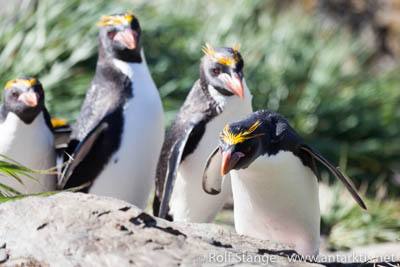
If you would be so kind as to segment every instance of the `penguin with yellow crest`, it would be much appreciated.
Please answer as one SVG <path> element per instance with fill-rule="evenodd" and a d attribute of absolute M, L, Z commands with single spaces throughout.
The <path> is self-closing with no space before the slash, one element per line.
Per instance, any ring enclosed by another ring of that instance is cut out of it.
<path fill-rule="evenodd" d="M 288 244 L 302 256 L 318 254 L 320 238 L 320 214 L 317 172 L 315 160 L 321 163 L 337 178 L 343 183 L 357 203 L 365 210 L 366 206 L 349 180 L 316 150 L 312 148 L 303 141 L 282 115 L 268 110 L 259 110 L 238 121 L 232 122 L 226 125 L 219 134 L 219 144 L 210 155 L 205 166 L 203 177 L 203 189 L 211 195 L 219 195 L 223 191 L 222 184 L 230 173 L 233 195 L 235 228 L 238 233 L 261 239 L 274 241 Z"/>
<path fill-rule="evenodd" d="M 208 195 L 202 190 L 201 183 L 204 164 L 218 142 L 217 134 L 226 123 L 237 120 L 248 114 L 252 111 L 252 96 L 246 84 L 243 72 L 244 62 L 237 46 L 231 47 L 219 47 L 215 49 L 207 43 L 202 51 L 206 54 L 201 58 L 199 80 L 196 81 L 168 132 L 162 150 L 157 169 L 155 198 L 153 202 L 154 215 L 165 217 L 169 214 L 168 218 L 178 221 L 195 222 L 212 222 L 224 203 L 231 193 L 230 181 L 227 179 L 223 186 L 221 194 L 217 196 Z"/>
<path fill-rule="evenodd" d="M 94 194 L 115 197 L 129 202 L 144 209 L 154 183 L 156 167 L 164 136 L 164 120 L 163 109 L 160 96 L 149 71 L 142 46 L 142 34 L 138 19 L 131 12 L 126 13 L 102 16 L 99 24 L 99 51 L 95 75 L 87 93 L 77 121 L 72 127 L 72 131 L 67 150 L 72 158 L 64 169 L 59 185 L 60 188 L 71 188 L 90 182 L 90 186 L 82 191 Z"/>
<path fill-rule="evenodd" d="M 39 170 L 47 170 L 56 167 L 56 153 L 54 143 L 53 127 L 52 127 L 49 114 L 45 106 L 45 97 L 43 88 L 41 84 L 37 79 L 30 77 L 22 77 L 10 81 L 6 84 L 3 95 L 3 102 L 0 106 L 0 154 L 9 158 L 28 168 Z M 38 181 L 26 178 L 19 181 L 11 177 L 0 176 L 0 182 L 22 194 L 26 194 L 39 193 L 56 189 L 56 174 L 44 174 L 32 173 L 31 176 Z"/>

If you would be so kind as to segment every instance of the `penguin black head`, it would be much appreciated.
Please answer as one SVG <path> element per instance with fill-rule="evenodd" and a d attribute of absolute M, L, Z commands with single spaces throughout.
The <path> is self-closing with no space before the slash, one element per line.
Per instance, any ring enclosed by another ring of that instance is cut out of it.
<path fill-rule="evenodd" d="M 223 176 L 233 169 L 242 169 L 246 168 L 255 160 L 260 156 L 265 154 L 274 155 L 283 150 L 292 152 L 297 154 L 299 147 L 302 142 L 301 138 L 297 134 L 291 127 L 285 118 L 280 114 L 267 110 L 262 110 L 252 113 L 240 121 L 234 122 L 227 125 L 220 134 L 220 149 L 223 155 L 223 159 L 221 171 Z"/>
<path fill-rule="evenodd" d="M 244 93 L 242 81 L 243 79 L 243 69 L 244 63 L 239 51 L 239 46 L 212 48 L 210 44 L 206 44 L 203 49 L 204 55 L 201 61 L 200 70 L 200 80 L 203 84 L 210 85 L 214 88 L 221 94 L 225 96 L 231 96 L 235 95 L 240 98 L 244 98 Z"/>
<path fill-rule="evenodd" d="M 102 16 L 98 24 L 100 28 L 99 35 L 100 51 L 105 54 L 106 57 L 116 58 L 124 61 L 133 62 L 141 62 L 140 52 L 141 46 L 141 29 L 138 20 L 132 13 L 128 12 L 124 14 L 118 14 L 107 16 Z"/>
<path fill-rule="evenodd" d="M 37 79 L 29 77 L 20 77 L 22 78 L 17 78 L 8 82 L 7 83 L 4 90 L 3 97 L 4 107 L 6 112 L 12 112 L 16 114 L 21 120 L 28 124 L 32 122 L 36 117 L 44 108 L 44 92 L 41 83 Z"/>
<path fill-rule="evenodd" d="M 261 126 L 263 122 L 253 116 L 249 116 L 243 120 L 226 125 L 220 135 L 220 144 L 219 149 L 222 154 L 221 176 L 226 175 L 230 170 L 247 168 L 257 157 L 265 153 L 264 148 L 264 139 L 266 134 L 263 127 Z"/>

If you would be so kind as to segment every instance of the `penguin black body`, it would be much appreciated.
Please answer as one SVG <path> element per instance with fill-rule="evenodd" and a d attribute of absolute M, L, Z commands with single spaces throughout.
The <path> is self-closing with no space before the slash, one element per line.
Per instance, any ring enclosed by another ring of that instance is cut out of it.
<path fill-rule="evenodd" d="M 314 160 L 319 161 L 336 177 L 342 182 L 359 205 L 366 210 L 366 206 L 351 183 L 330 163 L 318 152 L 306 144 L 302 140 L 282 115 L 268 110 L 261 110 L 251 114 L 239 121 L 230 123 L 220 132 L 220 144 L 209 157 L 203 175 L 203 189 L 210 194 L 219 194 L 224 175 L 231 173 L 234 206 L 235 228 L 239 234 L 244 234 L 258 238 L 267 239 L 290 244 L 296 251 L 303 255 L 314 255 L 318 253 L 320 236 L 320 218 L 317 173 Z"/>
<path fill-rule="evenodd" d="M 50 117 L 45 105 L 45 96 L 43 88 L 41 84 L 37 79 L 29 77 L 22 77 L 10 81 L 6 84 L 3 96 L 3 102 L 0 106 L 0 154 L 4 155 L 16 161 L 29 168 L 41 170 L 47 170 L 56 166 L 53 128 L 50 121 Z M 8 177 L 2 178 L 2 183 L 11 187 L 22 193 L 37 193 L 54 190 L 56 186 L 56 175 L 32 174 L 33 177 L 37 179 L 38 183 L 28 179 L 22 184 Z"/>
<path fill-rule="evenodd" d="M 141 45 L 141 30 L 137 18 L 130 13 L 107 16 L 103 16 L 99 24 L 99 53 L 95 76 L 86 95 L 81 111 L 72 132 L 68 147 L 68 151 L 74 160 L 69 163 L 64 170 L 59 187 L 64 188 L 71 188 L 91 181 L 91 185 L 84 192 L 113 196 L 130 202 L 140 207 L 144 208 L 154 180 L 156 161 L 159 155 L 163 138 L 163 115 L 161 101 L 156 87 L 152 79 L 147 67 Z M 142 127 L 149 131 L 147 137 L 154 142 L 144 151 L 139 141 L 145 137 Z M 128 164 L 129 160 L 135 161 L 136 153 L 140 156 L 137 160 L 143 167 L 139 168 L 134 164 Z"/>
<path fill-rule="evenodd" d="M 221 127 L 230 121 L 235 120 L 251 112 L 251 103 L 252 97 L 247 87 L 243 74 L 243 60 L 237 47 L 222 47 L 214 49 L 207 44 L 204 49 L 205 56 L 201 59 L 200 70 L 200 79 L 196 81 L 168 132 L 162 150 L 158 164 L 156 179 L 156 190 L 153 205 L 153 211 L 156 216 L 166 217 L 172 221 L 172 214 L 174 220 L 193 222 L 210 222 L 214 220 L 216 214 L 222 207 L 221 202 L 229 196 L 231 192 L 229 182 L 225 186 L 224 193 L 216 197 L 211 197 L 204 193 L 201 188 L 202 166 L 218 141 L 215 137 Z M 171 211 L 167 217 L 167 210 Z"/>

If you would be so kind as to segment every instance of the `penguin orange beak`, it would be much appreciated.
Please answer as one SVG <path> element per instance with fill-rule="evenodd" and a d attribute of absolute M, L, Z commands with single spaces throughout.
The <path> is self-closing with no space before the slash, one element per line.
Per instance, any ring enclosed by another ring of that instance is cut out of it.
<path fill-rule="evenodd" d="M 240 98 L 243 99 L 244 95 L 244 91 L 242 82 L 242 78 L 237 75 L 239 74 L 233 73 L 230 75 L 226 73 L 223 73 L 218 76 L 218 77 L 221 81 L 225 83 L 227 87 L 231 90 L 231 92 Z"/>
<path fill-rule="evenodd" d="M 38 98 L 39 98 L 38 94 L 33 91 L 23 92 L 18 98 L 18 101 L 22 101 L 23 102 L 27 105 L 31 106 L 32 107 L 36 107 L 38 103 Z"/>
<path fill-rule="evenodd" d="M 234 152 L 232 155 L 231 152 L 225 152 L 227 153 L 223 153 L 223 156 L 221 170 L 221 175 L 223 176 L 230 172 L 236 165 L 237 163 L 240 159 L 241 158 L 245 156 L 245 154 L 241 152 Z"/>
<path fill-rule="evenodd" d="M 113 40 L 115 40 L 119 41 L 125 45 L 128 49 L 132 50 L 136 48 L 136 41 L 135 36 L 137 35 L 134 31 L 130 29 L 126 29 L 126 30 L 119 32 L 114 36 Z"/>

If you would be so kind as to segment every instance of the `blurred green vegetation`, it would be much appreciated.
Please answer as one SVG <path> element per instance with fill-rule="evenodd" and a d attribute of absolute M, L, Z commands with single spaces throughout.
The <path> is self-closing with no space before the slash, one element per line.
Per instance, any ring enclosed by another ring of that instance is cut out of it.
<path fill-rule="evenodd" d="M 269 108 L 286 116 L 294 127 L 304 139 L 323 153 L 332 162 L 353 179 L 357 185 L 363 184 L 368 190 L 371 199 L 379 191 L 394 197 L 399 196 L 400 188 L 392 181 L 393 171 L 400 170 L 400 80 L 399 69 L 389 70 L 375 65 L 376 50 L 349 28 L 336 26 L 325 21 L 324 17 L 293 5 L 282 8 L 280 0 L 195 1 L 173 0 L 162 0 L 141 4 L 136 1 L 120 0 L 109 1 L 103 0 L 90 1 L 74 0 L 63 1 L 49 0 L 22 0 L 15 10 L 2 16 L 0 26 L 0 85 L 17 76 L 28 75 L 39 77 L 46 91 L 46 104 L 53 116 L 61 116 L 73 121 L 77 116 L 85 93 L 93 76 L 96 62 L 97 32 L 96 23 L 101 14 L 110 14 L 132 10 L 140 20 L 145 51 L 149 66 L 162 97 L 168 124 L 170 123 L 198 76 L 202 45 L 207 41 L 214 46 L 242 43 L 241 52 L 245 61 L 245 75 L 247 83 L 254 96 L 254 109 Z M 347 247 L 347 243 L 337 246 Z M 370 238 L 364 242 L 378 239 Z"/>

